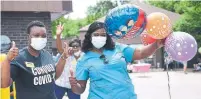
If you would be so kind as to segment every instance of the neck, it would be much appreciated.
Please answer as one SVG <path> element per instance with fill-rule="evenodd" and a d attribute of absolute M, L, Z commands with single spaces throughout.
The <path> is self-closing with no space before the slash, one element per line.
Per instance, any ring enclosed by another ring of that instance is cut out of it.
<path fill-rule="evenodd" d="M 95 52 L 102 54 L 103 50 L 103 48 L 100 49 L 94 48 L 93 47 L 92 51 Z"/>
<path fill-rule="evenodd" d="M 75 59 L 77 60 L 80 56 L 81 55 L 77 56 L 74 55 Z"/>
<path fill-rule="evenodd" d="M 39 56 L 39 51 L 38 51 L 34 49 L 29 45 L 28 47 L 28 51 L 31 55 L 36 57 Z"/>

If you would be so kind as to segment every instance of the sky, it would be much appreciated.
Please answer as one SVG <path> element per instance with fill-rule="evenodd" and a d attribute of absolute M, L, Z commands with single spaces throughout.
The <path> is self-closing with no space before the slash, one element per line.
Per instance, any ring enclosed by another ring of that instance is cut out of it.
<path fill-rule="evenodd" d="M 66 19 L 69 15 L 69 18 L 73 19 L 82 18 L 86 17 L 87 8 L 90 6 L 92 6 L 96 4 L 96 2 L 100 1 L 102 0 L 72 0 L 73 6 L 73 12 L 64 16 Z M 110 0 L 113 1 L 117 1 L 115 0 Z"/>
<path fill-rule="evenodd" d="M 87 7 L 89 7 L 91 4 L 91 6 L 95 5 L 97 1 L 100 1 L 98 0 L 72 0 L 73 6 L 73 12 L 69 14 L 64 16 L 64 17 L 68 17 L 68 16 L 72 19 L 82 18 L 86 17 Z"/>

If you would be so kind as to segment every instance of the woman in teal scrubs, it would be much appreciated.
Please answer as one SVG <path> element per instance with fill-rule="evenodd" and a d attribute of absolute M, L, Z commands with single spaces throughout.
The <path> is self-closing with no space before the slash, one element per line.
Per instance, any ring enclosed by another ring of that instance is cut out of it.
<path fill-rule="evenodd" d="M 85 33 L 85 38 L 83 42 L 82 49 L 84 53 L 78 61 L 76 71 L 76 77 L 73 77 L 73 73 L 71 70 L 71 75 L 70 79 L 71 87 L 74 93 L 78 94 L 82 94 L 86 88 L 86 84 L 89 78 L 90 78 L 90 88 L 89 92 L 88 99 L 137 99 L 137 95 L 135 94 L 134 87 L 130 78 L 127 72 L 127 63 L 131 63 L 133 60 L 137 60 L 145 58 L 149 56 L 153 53 L 159 48 L 163 46 L 163 40 L 159 40 L 156 42 L 150 45 L 138 48 L 132 48 L 127 45 L 116 43 L 113 42 L 111 38 L 106 32 L 104 28 L 105 27 L 104 23 L 100 22 L 95 22 L 90 25 L 88 30 L 86 34 Z"/>

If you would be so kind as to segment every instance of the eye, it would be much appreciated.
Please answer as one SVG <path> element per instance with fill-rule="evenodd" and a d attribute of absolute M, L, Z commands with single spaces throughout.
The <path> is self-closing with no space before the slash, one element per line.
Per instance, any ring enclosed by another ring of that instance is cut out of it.
<path fill-rule="evenodd" d="M 98 33 L 94 33 L 93 36 L 99 36 L 99 34 Z"/>
<path fill-rule="evenodd" d="M 99 36 L 106 37 L 106 34 L 103 34 Z"/>
<path fill-rule="evenodd" d="M 43 37 L 41 38 L 46 38 L 48 36 L 45 34 L 41 36 Z"/>
<path fill-rule="evenodd" d="M 32 36 L 36 37 L 40 37 L 40 35 L 38 34 Z"/>

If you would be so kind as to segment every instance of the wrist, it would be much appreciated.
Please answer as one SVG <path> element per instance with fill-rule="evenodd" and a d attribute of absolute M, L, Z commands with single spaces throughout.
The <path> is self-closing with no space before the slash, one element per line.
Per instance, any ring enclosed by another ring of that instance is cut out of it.
<path fill-rule="evenodd" d="M 10 59 L 7 55 L 6 59 L 9 63 L 10 62 L 14 59 Z"/>
<path fill-rule="evenodd" d="M 158 49 L 158 43 L 157 41 L 155 45 L 156 49 Z"/>
<path fill-rule="evenodd" d="M 69 58 L 64 55 L 61 56 L 61 57 L 63 60 L 67 60 L 65 59 Z"/>
<path fill-rule="evenodd" d="M 57 33 L 56 32 L 56 37 L 61 37 L 61 34 Z"/>

